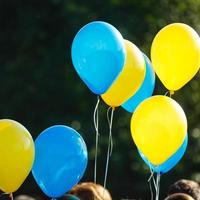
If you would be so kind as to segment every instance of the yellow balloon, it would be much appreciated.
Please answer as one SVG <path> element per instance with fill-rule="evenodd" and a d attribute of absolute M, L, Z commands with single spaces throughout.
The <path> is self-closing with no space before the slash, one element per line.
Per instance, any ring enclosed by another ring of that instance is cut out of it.
<path fill-rule="evenodd" d="M 135 143 L 138 148 L 145 156 L 149 161 L 155 165 L 159 165 L 166 161 L 169 157 L 175 153 L 182 144 L 185 138 L 187 131 L 187 120 L 183 110 L 179 104 L 174 100 L 170 98 L 165 96 L 157 95 L 147 99 L 141 103 L 133 114 L 131 121 L 131 131 L 132 137 Z"/>
<path fill-rule="evenodd" d="M 144 79 L 146 71 L 145 61 L 143 56 L 141 52 L 134 44 L 127 40 L 124 40 L 125 44 L 126 52 L 127 53 L 126 58 L 125 64 L 121 73 L 117 79 L 107 91 L 101 96 L 103 99 L 109 106 L 114 107 L 120 106 L 122 104 L 132 96 L 138 90 L 142 83 Z"/>
<path fill-rule="evenodd" d="M 34 159 L 35 150 L 34 149 L 34 143 L 30 134 L 24 126 L 17 122 L 12 120 L 4 119 L 0 121 L 0 160 L 1 158 L 0 167 L 0 189 L 6 193 L 10 193 L 14 192 L 19 188 L 26 178 L 31 170 Z"/>
<path fill-rule="evenodd" d="M 191 80 L 198 71 L 200 66 L 200 38 L 198 34 L 189 26 L 185 24 L 179 23 L 174 23 L 167 26 L 160 30 L 154 39 L 152 44 L 151 51 L 151 58 L 154 69 L 160 79 L 166 88 L 171 91 L 175 91 L 179 89 L 184 86 L 187 82 Z"/>

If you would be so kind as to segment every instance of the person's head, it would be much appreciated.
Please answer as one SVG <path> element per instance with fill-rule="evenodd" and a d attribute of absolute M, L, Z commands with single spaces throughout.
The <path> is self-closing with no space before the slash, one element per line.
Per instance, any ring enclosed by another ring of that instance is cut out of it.
<path fill-rule="evenodd" d="M 190 195 L 190 196 L 194 198 L 192 199 L 199 200 L 200 200 L 200 188 L 198 183 L 190 180 L 181 179 L 183 180 L 180 180 L 176 182 L 172 185 L 170 187 L 168 194 L 169 195 L 177 193 L 182 193 Z"/>
<path fill-rule="evenodd" d="M 101 186 L 101 185 L 90 182 L 84 182 L 86 183 L 82 183 L 75 186 L 69 193 L 74 195 L 81 199 L 82 200 L 112 200 L 111 196 L 107 189 L 103 189 L 105 188 Z"/>
<path fill-rule="evenodd" d="M 34 200 L 36 199 L 32 197 L 27 195 L 21 195 L 17 196 L 13 199 L 16 200 Z"/>
<path fill-rule="evenodd" d="M 193 200 L 195 199 L 190 196 L 186 194 L 182 193 L 176 193 L 171 195 L 170 195 L 166 198 L 164 199 L 167 200 Z"/>

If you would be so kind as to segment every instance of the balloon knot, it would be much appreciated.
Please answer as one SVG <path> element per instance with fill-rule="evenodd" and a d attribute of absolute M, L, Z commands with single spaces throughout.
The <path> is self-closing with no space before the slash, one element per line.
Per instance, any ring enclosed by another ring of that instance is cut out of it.
<path fill-rule="evenodd" d="M 174 94 L 175 92 L 174 91 L 170 91 L 170 96 Z"/>

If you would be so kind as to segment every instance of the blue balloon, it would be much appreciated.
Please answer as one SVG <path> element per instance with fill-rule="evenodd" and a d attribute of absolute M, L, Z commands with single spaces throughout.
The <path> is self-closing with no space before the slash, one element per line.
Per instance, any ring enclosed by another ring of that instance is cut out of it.
<path fill-rule="evenodd" d="M 183 143 L 180 148 L 176 151 L 176 153 L 172 155 L 169 159 L 162 164 L 158 166 L 157 167 L 150 163 L 146 157 L 138 150 L 139 153 L 144 162 L 149 166 L 150 166 L 153 171 L 157 173 L 163 174 L 168 172 L 169 171 L 180 161 L 184 154 L 186 150 L 188 142 L 188 134 L 187 134 L 185 139 Z"/>
<path fill-rule="evenodd" d="M 78 74 L 92 92 L 96 94 L 104 94 L 116 79 L 122 70 L 125 62 L 126 52 L 123 39 L 119 31 L 113 26 L 105 22 L 100 21 L 96 21 L 88 24 L 83 27 L 76 35 L 73 41 L 72 46 L 72 58 L 73 64 Z"/>
<path fill-rule="evenodd" d="M 49 128 L 43 131 L 37 138 L 35 142 L 35 159 L 32 171 L 34 177 L 37 183 L 45 194 L 50 197 L 54 198 L 61 197 L 65 193 L 70 190 L 73 186 L 77 184 L 82 177 L 85 171 L 87 165 L 88 159 L 87 148 L 84 141 L 78 132 L 71 128 L 66 126 L 61 125 L 57 125 Z"/>
<path fill-rule="evenodd" d="M 145 78 L 142 85 L 136 93 L 122 105 L 123 108 L 129 112 L 134 112 L 134 111 L 141 102 L 152 95 L 155 87 L 155 74 L 151 63 L 147 56 L 144 54 L 143 53 L 146 65 L 146 73 Z"/>

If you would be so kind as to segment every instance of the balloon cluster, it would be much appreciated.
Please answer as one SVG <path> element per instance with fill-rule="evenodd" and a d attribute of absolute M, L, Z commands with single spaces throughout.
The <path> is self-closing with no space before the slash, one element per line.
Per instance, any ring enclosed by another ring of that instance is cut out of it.
<path fill-rule="evenodd" d="M 115 108 L 122 105 L 128 112 L 133 112 L 135 109 L 143 100 L 152 95 L 155 85 L 155 75 L 150 61 L 147 56 L 142 53 L 136 45 L 129 41 L 124 39 L 118 30 L 108 23 L 100 21 L 95 21 L 84 26 L 76 35 L 72 44 L 72 61 L 75 69 L 80 77 L 90 90 L 97 95 L 101 95 L 102 98 L 107 105 L 110 106 L 107 112 L 109 127 L 109 134 L 107 154 L 104 182 L 104 188 L 106 185 L 107 174 L 108 168 L 109 158 L 112 152 L 112 129 L 113 113 Z M 94 124 L 96 132 L 96 148 L 95 157 L 94 178 L 94 182 L 96 182 L 97 159 L 98 145 L 98 113 L 99 97 L 94 112 Z M 109 120 L 109 110 L 112 110 Z"/>
<path fill-rule="evenodd" d="M 106 22 L 96 21 L 97 22 L 92 22 L 84 26 L 75 36 L 72 46 L 72 59 L 75 69 L 80 77 L 92 92 L 98 95 L 101 95 L 102 99 L 111 107 L 117 107 L 123 104 L 124 108 L 132 112 L 139 102 L 152 95 L 155 84 L 155 76 L 150 61 L 138 48 L 138 47 L 128 40 L 124 40 L 119 31 L 114 27 Z"/>
<path fill-rule="evenodd" d="M 143 160 L 156 172 L 161 174 L 167 172 L 177 164 L 184 154 L 188 143 L 187 124 L 187 120 L 184 112 L 180 105 L 174 100 L 166 96 L 157 95 L 149 98 L 142 102 L 137 108 L 133 114 L 131 121 L 131 129 L 132 137 L 136 145 Z M 200 66 L 200 39 L 198 34 L 188 25 L 180 23 L 174 23 L 165 27 L 158 32 L 153 41 L 151 48 L 151 55 L 152 65 L 156 73 L 164 85 L 170 92 L 170 97 L 176 91 L 182 87 L 193 78 L 198 71 Z"/>
<path fill-rule="evenodd" d="M 62 196 L 66 192 L 70 190 L 73 186 L 77 184 L 84 174 L 87 164 L 87 149 L 84 141 L 80 135 L 76 131 L 69 127 L 61 125 L 53 126 L 43 131 L 37 138 L 34 145 L 32 137 L 26 128 L 19 123 L 13 120 L 4 119 L 0 121 L 0 155 L 1 159 L 0 166 L 0 190 L 6 193 L 10 194 L 14 192 L 19 188 L 26 178 L 31 170 L 37 183 L 46 195 L 53 198 Z"/>
<path fill-rule="evenodd" d="M 92 92 L 101 96 L 104 101 L 112 108 L 121 106 L 129 112 L 133 113 L 131 121 L 131 131 L 132 137 L 138 149 L 138 153 L 151 170 L 159 174 L 166 173 L 175 166 L 185 153 L 188 141 L 187 126 L 187 120 L 184 112 L 180 105 L 174 100 L 171 97 L 174 92 L 184 86 L 198 72 L 200 65 L 200 39 L 197 33 L 189 26 L 181 23 L 174 23 L 163 28 L 156 36 L 153 41 L 151 51 L 151 56 L 152 64 L 146 55 L 141 52 L 138 47 L 129 41 L 124 39 L 118 30 L 110 24 L 100 21 L 96 21 L 88 24 L 81 29 L 75 37 L 72 46 L 72 60 L 75 68 L 80 77 Z M 45 130 L 39 135 L 34 143 L 30 134 L 24 126 L 13 120 L 4 119 L 0 121 L 0 189 L 6 193 L 11 193 L 17 190 L 26 178 L 31 170 L 37 183 L 47 196 L 54 198 L 61 196 L 79 182 L 85 171 L 88 159 L 87 150 L 85 143 L 81 136 L 76 131 L 69 127 L 61 125 L 53 126 Z M 151 96 L 155 86 L 155 75 L 154 70 L 164 85 L 170 92 L 170 97 L 159 95 Z M 112 121 L 109 121 L 111 134 Z M 113 112 L 110 117 L 113 118 Z"/>
<path fill-rule="evenodd" d="M 175 166 L 185 153 L 188 141 L 187 126 L 187 120 L 184 111 L 176 101 L 171 98 L 172 94 L 183 86 L 192 79 L 199 69 L 200 65 L 200 39 L 198 34 L 188 25 L 181 23 L 174 23 L 167 26 L 158 32 L 153 41 L 151 49 L 151 63 L 147 56 L 140 51 L 138 47 L 128 40 L 124 40 L 119 31 L 111 25 L 107 23 L 99 21 L 95 21 L 86 25 L 77 33 L 72 44 L 72 59 L 75 69 L 80 77 L 92 92 L 101 96 L 105 103 L 113 108 L 121 106 L 129 112 L 133 113 L 131 121 L 131 134 L 140 155 L 144 161 L 153 171 L 161 174 L 165 173 Z M 151 96 L 155 86 L 155 72 L 163 84 L 169 90 L 170 96 L 162 95 Z"/>

